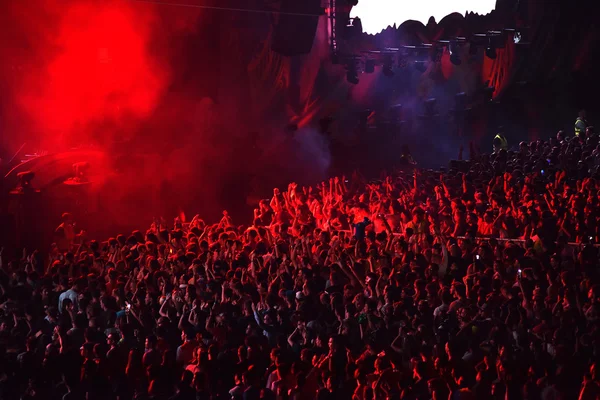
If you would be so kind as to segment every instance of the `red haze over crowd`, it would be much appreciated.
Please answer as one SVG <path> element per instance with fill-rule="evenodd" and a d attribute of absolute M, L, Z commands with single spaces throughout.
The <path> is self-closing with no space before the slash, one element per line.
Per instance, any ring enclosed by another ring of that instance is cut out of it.
<path fill-rule="evenodd" d="M 89 145 L 118 157 L 118 164 L 92 165 L 97 191 L 104 191 L 109 180 L 111 209 L 116 218 L 146 218 L 167 209 L 181 207 L 192 212 L 213 212 L 221 207 L 235 208 L 241 205 L 231 203 L 234 197 L 243 204 L 248 196 L 263 194 L 265 186 L 285 181 L 308 159 L 320 159 L 312 168 L 318 170 L 313 176 L 322 177 L 328 165 L 328 151 L 312 132 L 303 139 L 285 138 L 285 121 L 276 117 L 257 125 L 251 110 L 238 106 L 243 95 L 237 93 L 235 84 L 218 83 L 220 71 L 228 64 L 239 64 L 240 77 L 244 75 L 247 61 L 222 62 L 236 55 L 220 54 L 219 25 L 213 19 L 227 14 L 208 14 L 206 10 L 127 1 L 44 1 L 34 3 L 12 2 L 3 5 L 0 21 L 7 34 L 0 38 L 0 57 L 5 61 L 0 68 L 0 87 L 6 95 L 0 105 L 0 148 L 5 147 L 3 157 L 10 156 L 24 142 L 28 142 L 28 151 L 43 149 L 51 152 Z M 285 161 L 275 178 L 266 172 Z M 266 177 L 262 183 L 253 181 L 252 175 Z M 219 88 L 218 101 L 211 89 L 211 85 Z M 140 152 L 145 156 L 133 158 L 129 155 Z"/>

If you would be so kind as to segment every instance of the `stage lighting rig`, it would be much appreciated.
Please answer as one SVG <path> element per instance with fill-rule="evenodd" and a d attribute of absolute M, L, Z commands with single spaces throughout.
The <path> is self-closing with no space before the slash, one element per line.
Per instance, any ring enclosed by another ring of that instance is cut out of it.
<path fill-rule="evenodd" d="M 488 41 L 485 54 L 488 58 L 492 59 L 496 59 L 497 55 L 496 50 L 504 47 L 508 37 L 508 33 L 505 29 L 504 31 L 487 31 L 487 37 Z"/>
<path fill-rule="evenodd" d="M 497 58 L 497 54 L 495 45 L 491 39 L 491 37 L 485 52 L 485 55 L 489 58 L 493 60 L 494 60 Z"/>
<path fill-rule="evenodd" d="M 505 29 L 504 32 L 511 36 L 514 43 L 520 45 L 528 45 L 529 43 L 529 28 L 527 27 L 523 27 L 514 29 L 511 28 Z"/>
<path fill-rule="evenodd" d="M 457 40 L 451 40 L 449 44 L 449 48 L 450 58 L 451 63 L 458 66 L 462 64 L 462 62 L 460 56 L 460 51 L 461 49 L 459 44 Z"/>
<path fill-rule="evenodd" d="M 375 60 L 371 58 L 367 58 L 365 62 L 365 73 L 374 73 L 375 70 L 376 60 Z"/>
<path fill-rule="evenodd" d="M 469 54 L 472 56 L 476 56 L 478 52 L 478 48 L 488 48 L 490 44 L 490 36 L 486 33 L 478 33 L 472 35 L 469 41 L 469 47 L 470 45 Z"/>

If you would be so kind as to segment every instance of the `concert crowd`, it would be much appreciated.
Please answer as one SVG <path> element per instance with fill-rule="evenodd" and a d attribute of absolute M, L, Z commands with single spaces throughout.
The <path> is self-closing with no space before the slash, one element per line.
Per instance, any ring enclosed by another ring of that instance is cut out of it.
<path fill-rule="evenodd" d="M 479 154 L 472 147 L 467 161 L 460 158 L 441 171 L 415 169 L 411 164 L 368 182 L 358 174 L 333 178 L 311 188 L 292 184 L 259 203 L 249 226 L 236 226 L 226 211 L 218 224 L 207 224 L 197 215 L 189 222 L 178 216 L 171 225 L 156 219 L 148 229 L 97 241 L 75 232 L 72 215 L 65 213 L 51 249 L 0 254 L 0 399 L 104 399 L 251 400 L 266 399 L 439 400 L 500 399 L 515 400 L 600 399 L 600 291 L 598 242 L 600 237 L 600 149 L 598 137 L 589 131 L 586 139 L 568 137 L 562 132 L 546 141 L 523 142 L 513 150 Z"/>

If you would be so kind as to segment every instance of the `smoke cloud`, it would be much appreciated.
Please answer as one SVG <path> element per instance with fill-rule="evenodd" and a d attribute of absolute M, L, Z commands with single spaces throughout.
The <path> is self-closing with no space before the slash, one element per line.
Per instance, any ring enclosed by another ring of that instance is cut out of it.
<path fill-rule="evenodd" d="M 199 211 L 208 221 L 218 217 L 222 208 L 228 208 L 237 220 L 247 222 L 249 203 L 266 196 L 273 187 L 301 177 L 308 183 L 325 178 L 330 160 L 327 145 L 317 132 L 304 128 L 293 134 L 286 131 L 285 107 L 257 115 L 252 110 L 267 110 L 274 101 L 272 97 L 260 98 L 261 86 L 249 88 L 248 66 L 252 52 L 258 53 L 265 44 L 269 17 L 243 17 L 199 9 L 115 0 L 102 1 L 82 0 L 63 1 L 43 0 L 35 3 L 5 2 L 0 7 L 0 21 L 6 34 L 0 37 L 0 89 L 5 100 L 0 105 L 0 145 L 8 155 L 26 141 L 30 150 L 39 148 L 54 152 L 80 146 L 91 146 L 107 154 L 105 165 L 92 165 L 90 172 L 98 207 L 93 221 L 128 227 L 149 221 L 152 216 L 173 216 L 179 208 L 192 215 Z"/>

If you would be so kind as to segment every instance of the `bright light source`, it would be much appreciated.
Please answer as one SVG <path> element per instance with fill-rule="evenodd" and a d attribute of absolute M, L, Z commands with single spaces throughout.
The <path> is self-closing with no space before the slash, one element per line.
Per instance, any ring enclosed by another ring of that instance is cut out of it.
<path fill-rule="evenodd" d="M 398 26 L 408 20 L 415 20 L 426 24 L 432 15 L 438 22 L 446 16 L 454 12 L 464 13 L 465 11 L 474 12 L 485 15 L 491 12 L 495 7 L 496 0 L 459 0 L 451 1 L 429 0 L 412 1 L 394 0 L 360 0 L 357 5 L 352 8 L 351 17 L 360 17 L 362 22 L 363 30 L 370 34 L 375 34 L 379 33 L 386 28 L 395 24 Z"/>
<path fill-rule="evenodd" d="M 514 34 L 514 43 L 517 44 L 522 40 L 522 36 L 521 32 L 517 31 Z"/>

